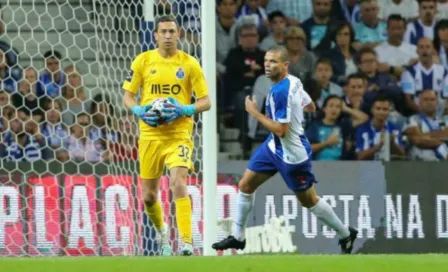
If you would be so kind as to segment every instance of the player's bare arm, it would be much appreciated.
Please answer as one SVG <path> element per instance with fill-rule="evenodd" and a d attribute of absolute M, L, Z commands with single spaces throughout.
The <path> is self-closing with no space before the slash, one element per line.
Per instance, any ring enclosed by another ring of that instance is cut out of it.
<path fill-rule="evenodd" d="M 196 107 L 195 113 L 199 113 L 207 111 L 211 109 L 211 102 L 209 96 L 205 96 L 200 98 L 199 98 L 197 102 L 195 103 L 194 104 L 195 109 Z"/>
<path fill-rule="evenodd" d="M 137 105 L 138 105 L 136 98 L 135 99 L 136 94 L 130 92 L 125 90 L 124 92 L 123 99 L 124 105 L 129 109 L 133 109 L 131 108 Z"/>
<path fill-rule="evenodd" d="M 280 123 L 273 120 L 264 115 L 259 111 L 257 105 L 256 98 L 254 95 L 251 100 L 250 96 L 247 96 L 245 101 L 245 105 L 246 111 L 250 114 L 258 121 L 267 129 L 274 134 L 279 137 L 284 137 L 286 134 L 288 130 L 288 124 L 286 123 Z"/>

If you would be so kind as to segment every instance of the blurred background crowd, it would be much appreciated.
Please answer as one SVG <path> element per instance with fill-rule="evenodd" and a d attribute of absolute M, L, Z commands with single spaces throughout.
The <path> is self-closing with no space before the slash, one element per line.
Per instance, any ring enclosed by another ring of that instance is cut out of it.
<path fill-rule="evenodd" d="M 420 160 L 433 161 L 446 160 L 448 155 L 448 57 L 448 0 L 216 0 L 216 46 L 218 105 L 220 153 L 233 158 L 247 158 L 255 147 L 264 140 L 268 132 L 244 111 L 244 99 L 245 95 L 256 95 L 260 111 L 264 111 L 265 98 L 272 84 L 264 74 L 264 52 L 274 45 L 285 45 L 290 55 L 289 73 L 300 79 L 318 108 L 316 113 L 306 113 L 303 126 L 312 146 L 314 160 Z M 5 42 L 0 41 L 0 158 L 10 161 L 57 160 L 102 161 L 136 159 L 137 137 L 137 124 L 132 114 L 115 107 L 106 93 L 93 94 L 84 88 L 82 75 L 75 65 L 61 66 L 61 59 L 70 58 L 50 48 L 40 57 L 45 64 L 42 72 L 31 66 L 20 65 L 15 51 Z M 200 0 L 158 0 L 154 9 L 157 14 L 176 14 L 182 29 L 180 48 L 194 56 L 200 56 Z M 143 0 L 126 0 L 119 8 L 128 9 L 135 19 L 143 51 L 154 47 L 150 26 L 142 18 Z M 92 0 L 92 6 L 98 5 L 93 16 L 101 16 L 101 0 Z M 119 35 L 117 39 L 118 43 L 125 39 Z"/>

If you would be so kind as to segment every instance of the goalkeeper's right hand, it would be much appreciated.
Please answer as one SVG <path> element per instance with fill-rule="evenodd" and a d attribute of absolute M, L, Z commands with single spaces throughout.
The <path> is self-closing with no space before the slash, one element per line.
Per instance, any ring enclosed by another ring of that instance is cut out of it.
<path fill-rule="evenodd" d="M 132 112 L 138 117 L 144 121 L 147 124 L 152 127 L 157 127 L 159 120 L 159 119 L 158 115 L 154 112 L 150 111 L 152 107 L 152 105 L 150 104 L 145 106 L 140 106 L 136 105 L 131 108 Z"/>

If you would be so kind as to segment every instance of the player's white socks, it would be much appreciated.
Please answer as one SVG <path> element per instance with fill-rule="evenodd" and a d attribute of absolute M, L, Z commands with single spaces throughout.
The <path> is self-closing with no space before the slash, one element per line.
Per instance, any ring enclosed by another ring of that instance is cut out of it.
<path fill-rule="evenodd" d="M 254 205 L 254 194 L 247 194 L 240 192 L 239 192 L 237 200 L 237 204 L 236 217 L 233 224 L 233 231 L 232 235 L 238 240 L 240 241 L 244 241 L 245 239 L 245 230 L 248 216 Z"/>
<path fill-rule="evenodd" d="M 321 199 L 319 199 L 318 203 L 314 206 L 308 209 L 315 215 L 315 216 L 328 226 L 335 230 L 339 236 L 341 238 L 345 238 L 349 236 L 350 232 L 348 228 L 344 225 L 334 212 L 332 208 L 325 200 Z"/>

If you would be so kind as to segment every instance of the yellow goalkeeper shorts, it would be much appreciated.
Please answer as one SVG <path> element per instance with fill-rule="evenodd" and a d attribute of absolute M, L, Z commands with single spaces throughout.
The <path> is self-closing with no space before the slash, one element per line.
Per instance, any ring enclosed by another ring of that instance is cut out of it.
<path fill-rule="evenodd" d="M 140 176 L 144 179 L 155 179 L 160 177 L 163 175 L 164 165 L 169 169 L 176 167 L 185 167 L 194 172 L 194 165 L 191 158 L 194 146 L 192 139 L 175 139 L 157 140 L 139 139 L 139 150 Z"/>

